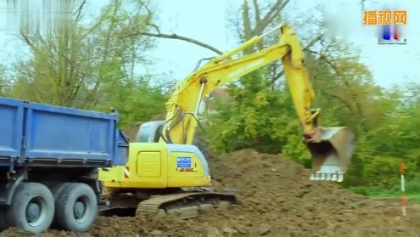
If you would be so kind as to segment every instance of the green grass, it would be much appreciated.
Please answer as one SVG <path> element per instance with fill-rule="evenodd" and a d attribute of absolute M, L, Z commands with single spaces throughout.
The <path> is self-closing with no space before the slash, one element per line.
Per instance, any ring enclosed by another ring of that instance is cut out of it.
<path fill-rule="evenodd" d="M 392 195 L 385 196 L 379 195 L 375 196 L 375 195 L 369 197 L 381 199 L 387 198 L 392 199 L 401 199 L 401 194 L 394 194 Z M 420 194 L 413 194 L 411 195 L 406 195 L 407 200 L 417 202 L 415 203 L 420 203 Z"/>
<path fill-rule="evenodd" d="M 374 198 L 390 198 L 401 199 L 402 193 L 401 195 L 400 186 L 396 185 L 392 188 L 388 188 L 388 189 L 381 187 L 354 187 L 348 188 L 352 191 L 356 193 L 368 196 Z M 407 182 L 406 187 L 406 196 L 408 200 L 413 201 L 420 203 L 420 183 L 416 181 L 417 182 Z"/>

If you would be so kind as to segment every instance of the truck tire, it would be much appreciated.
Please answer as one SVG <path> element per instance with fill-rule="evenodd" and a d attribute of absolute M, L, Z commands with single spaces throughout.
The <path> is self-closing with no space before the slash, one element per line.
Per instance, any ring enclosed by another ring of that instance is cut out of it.
<path fill-rule="evenodd" d="M 55 216 L 58 226 L 63 229 L 75 232 L 84 232 L 90 229 L 94 222 L 97 216 L 98 210 L 98 203 L 96 195 L 94 191 L 91 187 L 86 184 L 82 183 L 70 183 L 59 193 L 56 199 L 56 211 Z"/>
<path fill-rule="evenodd" d="M 50 189 L 54 197 L 55 201 L 55 208 L 57 211 L 57 207 L 58 205 L 57 200 L 60 195 L 60 193 L 70 185 L 72 184 L 70 183 L 66 183 L 62 182 L 64 183 L 57 183 L 51 186 Z M 60 228 L 60 225 L 57 220 L 57 215 L 55 214 L 51 228 L 58 229 Z"/>
<path fill-rule="evenodd" d="M 53 220 L 55 207 L 54 204 L 54 197 L 48 188 L 44 185 L 40 183 L 23 183 L 18 186 L 15 192 L 10 206 L 8 210 L 8 214 L 10 225 L 34 233 L 40 233 L 46 231 L 50 226 Z"/>

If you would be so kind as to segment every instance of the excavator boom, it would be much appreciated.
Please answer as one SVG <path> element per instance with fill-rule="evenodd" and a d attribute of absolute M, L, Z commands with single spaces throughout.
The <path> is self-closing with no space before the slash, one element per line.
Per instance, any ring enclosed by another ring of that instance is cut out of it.
<path fill-rule="evenodd" d="M 284 73 L 303 131 L 303 140 L 312 155 L 312 171 L 311 180 L 328 180 L 341 182 L 348 166 L 354 149 L 353 141 L 354 137 L 353 133 L 345 127 L 324 128 L 320 126 L 320 118 L 321 110 L 311 108 L 315 95 L 308 77 L 307 70 L 304 65 L 304 54 L 295 31 L 288 25 L 282 25 L 274 30 L 280 29 L 280 35 L 277 44 L 254 53 L 247 54 L 232 60 L 232 57 L 260 42 L 265 35 L 257 36 L 231 51 L 214 58 L 187 78 L 178 83 L 175 90 L 166 105 L 167 113 L 160 138 L 160 142 L 179 144 L 192 144 L 198 123 L 198 111 L 201 101 L 216 88 L 258 69 L 276 60 L 281 60 L 284 67 Z"/>

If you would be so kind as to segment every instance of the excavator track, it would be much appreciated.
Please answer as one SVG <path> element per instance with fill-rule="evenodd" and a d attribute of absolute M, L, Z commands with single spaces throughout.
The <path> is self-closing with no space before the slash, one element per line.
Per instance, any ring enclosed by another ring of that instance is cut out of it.
<path fill-rule="evenodd" d="M 186 189 L 179 192 L 166 194 L 156 195 L 151 196 L 147 199 L 140 200 L 133 195 L 120 195 L 110 198 L 107 205 L 100 208 L 101 214 L 107 216 L 117 215 L 120 216 L 154 216 L 158 217 L 170 216 L 179 219 L 188 219 L 198 217 L 200 214 L 215 210 L 227 210 L 230 206 L 238 203 L 233 190 L 224 190 L 220 192 L 215 192 L 207 188 L 195 188 L 193 189 Z"/>
<path fill-rule="evenodd" d="M 222 210 L 226 210 L 233 204 L 238 204 L 235 195 L 219 192 L 207 192 L 189 192 L 155 196 L 147 200 L 140 202 L 136 211 L 136 215 L 148 215 L 146 216 L 154 215 L 161 217 L 169 215 L 178 219 L 188 219 L 197 217 L 202 213 L 208 212 L 217 209 Z"/>

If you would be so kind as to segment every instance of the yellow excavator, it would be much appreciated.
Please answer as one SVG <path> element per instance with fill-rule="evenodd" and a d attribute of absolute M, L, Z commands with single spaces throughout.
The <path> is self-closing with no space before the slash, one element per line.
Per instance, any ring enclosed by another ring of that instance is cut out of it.
<path fill-rule="evenodd" d="M 284 73 L 303 131 L 303 141 L 312 155 L 312 173 L 309 180 L 324 180 L 341 182 L 351 159 L 354 148 L 354 134 L 345 127 L 332 127 L 326 128 L 320 126 L 320 108 L 311 109 L 314 94 L 304 63 L 304 54 L 296 33 L 288 24 L 275 28 L 280 31 L 279 42 L 258 52 L 232 58 L 238 54 L 262 41 L 262 38 L 273 31 L 253 38 L 231 51 L 212 59 L 185 79 L 179 82 L 166 105 L 167 113 L 165 121 L 155 121 L 144 123 L 139 129 L 136 141 L 129 144 L 129 155 L 126 165 L 97 171 L 98 177 L 107 193 L 108 205 L 101 213 L 105 215 L 116 214 L 116 210 L 125 210 L 123 215 L 152 214 L 162 215 L 173 214 L 183 219 L 197 216 L 203 210 L 218 208 L 225 208 L 236 202 L 236 195 L 228 190 L 217 192 L 211 188 L 211 177 L 209 167 L 205 156 L 193 143 L 196 131 L 200 104 L 214 89 L 256 70 L 276 60 L 280 59 L 284 67 Z"/>

